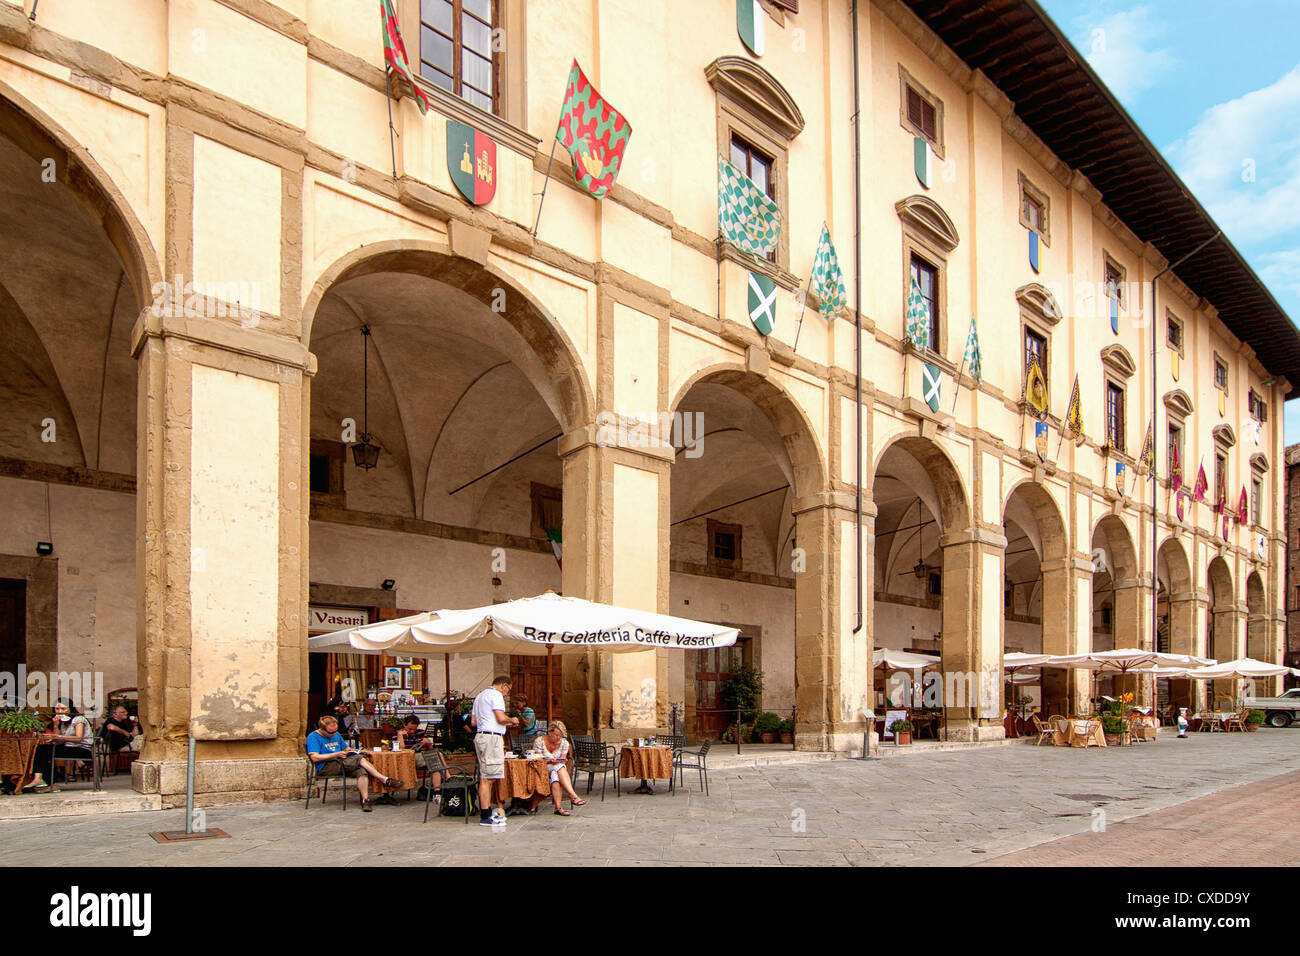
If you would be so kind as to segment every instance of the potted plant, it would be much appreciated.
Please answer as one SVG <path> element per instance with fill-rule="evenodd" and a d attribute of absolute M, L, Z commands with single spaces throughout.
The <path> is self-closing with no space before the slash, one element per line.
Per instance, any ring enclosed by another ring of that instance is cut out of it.
<path fill-rule="evenodd" d="M 742 711 L 741 720 L 744 724 L 753 722 L 755 718 L 753 711 L 757 706 L 758 698 L 763 686 L 762 676 L 753 665 L 743 664 L 721 683 L 719 694 L 721 707 L 733 711 L 738 709 Z"/>
<path fill-rule="evenodd" d="M 760 737 L 761 742 L 765 744 L 777 743 L 781 725 L 781 719 L 775 713 L 764 712 L 755 719 L 755 731 Z"/>
<path fill-rule="evenodd" d="M 893 723 L 890 728 L 895 738 L 895 742 L 897 746 L 910 745 L 912 741 L 912 735 L 914 728 L 912 723 L 907 720 L 898 720 Z"/>
<path fill-rule="evenodd" d="M 1107 711 L 1101 718 L 1103 732 L 1108 745 L 1120 745 L 1125 735 L 1125 724 L 1122 718 Z"/>
<path fill-rule="evenodd" d="M 1257 732 L 1265 720 L 1265 713 L 1261 710 L 1251 710 L 1248 714 L 1243 724 L 1244 729 L 1249 732 Z"/>
<path fill-rule="evenodd" d="M 41 731 L 45 728 L 46 722 L 39 714 L 22 709 L 14 709 L 0 711 L 0 736 L 12 737 L 32 735 Z"/>
<path fill-rule="evenodd" d="M 735 743 L 737 739 L 737 729 L 735 723 L 729 725 L 722 735 L 721 741 L 725 743 Z M 739 738 L 741 742 L 752 741 L 753 729 L 753 725 L 749 723 L 741 723 Z"/>
<path fill-rule="evenodd" d="M 791 717 L 780 720 L 779 732 L 781 743 L 786 744 L 794 744 L 794 721 Z"/>

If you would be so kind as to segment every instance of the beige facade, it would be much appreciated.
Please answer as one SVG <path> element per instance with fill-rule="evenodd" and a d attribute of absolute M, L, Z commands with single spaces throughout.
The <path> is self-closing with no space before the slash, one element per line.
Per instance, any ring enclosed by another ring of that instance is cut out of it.
<path fill-rule="evenodd" d="M 801 749 L 857 748 L 873 694 L 872 647 L 941 650 L 945 671 L 992 675 L 993 700 L 946 701 L 948 737 L 965 741 L 1002 735 L 1002 652 L 1151 645 L 1155 505 L 1159 625 L 1174 651 L 1281 659 L 1283 645 L 1282 405 L 1291 385 L 1173 271 L 1159 278 L 1153 318 L 1150 283 L 1169 263 L 1113 213 L 1087 178 L 1054 155 L 985 74 L 970 69 L 901 2 L 860 3 L 862 462 L 856 462 L 852 18 L 844 0 L 803 0 L 796 15 L 769 3 L 763 58 L 745 52 L 728 4 L 498 0 L 495 116 L 426 83 L 435 108 L 423 118 L 409 92 L 388 102 L 375 4 L 342 0 L 187 0 L 41 5 L 0 0 L 0 323 L 0 385 L 11 413 L 0 424 L 0 577 L 25 585 L 27 667 L 103 669 L 109 686 L 139 685 L 146 739 L 135 786 L 172 796 L 183 789 L 185 738 L 198 737 L 199 789 L 208 796 L 299 788 L 308 705 L 307 604 L 369 605 L 383 578 L 396 580 L 395 608 L 468 607 L 546 590 L 739 625 L 766 680 L 762 708 L 794 714 Z M 562 698 L 568 726 L 614 738 L 665 725 L 674 703 L 699 727 L 710 705 L 696 654 L 592 655 L 564 660 Z M 580 190 L 560 149 L 533 236 L 560 101 L 573 57 L 634 128 L 617 186 L 599 203 Z M 736 137 L 769 159 L 785 226 L 772 263 L 717 242 L 716 158 Z M 1223 452 L 1230 503 L 1258 477 L 1263 508 L 1225 538 L 1209 504 L 1191 504 L 1179 521 L 1166 477 L 1165 430 L 1178 424 L 1187 483 Z M 496 195 L 479 208 L 459 197 L 446 165 L 447 117 L 474 125 L 497 143 Z M 799 308 L 824 220 L 844 268 L 850 306 L 829 322 Z M 904 345 L 904 309 L 913 259 L 935 270 L 936 350 L 922 355 Z M 1040 459 L 1023 394 L 1027 332 L 1046 343 L 1050 450 Z M 910 86 L 938 108 L 932 177 L 919 183 L 906 101 Z M 777 327 L 765 338 L 746 319 L 750 270 L 777 281 Z M 637 425 L 677 412 L 701 423 L 699 446 L 647 443 Z M 1156 335 L 1158 483 L 1134 473 L 1151 409 L 1151 335 Z M 1056 444 L 1076 373 L 1088 440 Z M 1065 709 L 1088 691 L 1082 677 L 1056 677 L 1042 689 L 1043 706 Z M 562 494 L 563 569 L 557 566 L 543 526 L 554 489 Z M 1040 271 L 1026 256 L 1025 194 L 1043 220 Z M 982 381 L 959 370 L 972 314 L 983 346 Z M 456 661 L 452 685 L 465 692 L 487 683 L 493 664 Z M 1118 447 L 1106 447 L 1107 382 L 1124 392 Z M 940 412 L 921 400 L 921 359 L 943 371 Z M 381 449 L 376 469 L 355 468 L 348 448 L 364 430 Z M 1123 281 L 1120 330 L 1112 333 L 1104 284 L 1110 267 Z M 398 2 L 409 49 L 418 62 L 420 3 Z M 863 553 L 855 554 L 858 464 L 862 477 Z M 1113 487 L 1116 461 L 1130 468 L 1123 494 Z M 1168 329 L 1181 328 L 1175 379 Z M 1252 425 L 1253 391 L 1268 420 Z"/>

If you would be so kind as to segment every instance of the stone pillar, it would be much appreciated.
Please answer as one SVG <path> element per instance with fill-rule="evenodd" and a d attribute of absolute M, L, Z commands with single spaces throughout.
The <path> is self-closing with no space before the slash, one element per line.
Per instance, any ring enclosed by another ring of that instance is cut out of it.
<path fill-rule="evenodd" d="M 1135 648 L 1146 650 L 1152 648 L 1152 637 L 1148 624 L 1150 615 L 1151 579 L 1149 575 L 1143 574 L 1136 577 L 1116 580 L 1114 592 L 1114 628 L 1116 649 Z M 1116 677 L 1114 686 L 1117 693 L 1134 692 L 1136 705 L 1151 706 L 1152 679 L 1130 674 Z"/>
<path fill-rule="evenodd" d="M 1002 716 L 1003 591 L 1006 538 L 990 529 L 976 528 L 946 533 L 939 541 L 943 552 L 942 658 L 946 739 L 962 741 L 1001 739 L 1005 734 Z"/>
<path fill-rule="evenodd" d="M 1200 656 L 1196 647 L 1196 599 L 1193 591 L 1171 593 L 1169 609 L 1170 633 L 1170 653 Z M 1196 695 L 1196 681 L 1172 680 L 1170 684 L 1171 694 L 1171 703 L 1175 709 L 1182 707 L 1193 708 Z"/>
<path fill-rule="evenodd" d="M 618 446 L 617 429 L 605 434 L 593 426 L 575 430 L 562 437 L 559 449 L 563 462 L 563 591 L 567 595 L 660 613 L 668 613 L 669 537 L 669 480 L 673 454 L 671 448 Z M 594 651 L 576 655 L 563 655 L 563 704 L 570 731 L 615 740 L 654 732 L 667 724 L 666 651 L 649 651 L 623 654 Z"/>
<path fill-rule="evenodd" d="M 1192 598 L 1193 616 L 1193 655 L 1204 658 L 1211 657 L 1209 638 L 1210 619 L 1209 602 L 1209 592 L 1204 589 L 1194 589 Z M 1192 714 L 1206 709 L 1212 695 L 1211 689 L 1206 681 L 1191 681 L 1190 691 L 1192 702 Z"/>
<path fill-rule="evenodd" d="M 795 668 L 796 721 L 795 745 L 799 750 L 860 752 L 866 725 L 861 710 L 872 705 L 873 588 L 865 583 L 861 628 L 854 634 L 858 564 L 854 554 L 856 539 L 856 500 L 848 493 L 825 493 L 795 500 L 796 539 L 803 554 L 804 568 L 796 573 Z M 862 573 L 866 582 L 874 582 L 873 555 L 875 504 L 864 500 Z"/>
<path fill-rule="evenodd" d="M 1086 559 L 1073 557 L 1044 561 L 1041 566 L 1043 578 L 1043 653 L 1058 656 L 1083 653 L 1090 649 L 1091 595 L 1092 563 Z M 1055 668 L 1042 668 L 1043 717 L 1081 713 L 1087 696 L 1088 674 L 1084 671 Z M 1081 617 L 1077 610 L 1081 606 L 1087 612 Z M 1082 629 L 1079 624 L 1081 618 L 1087 626 Z"/>
<path fill-rule="evenodd" d="M 201 801 L 242 790 L 290 794 L 302 787 L 302 748 L 306 730 L 306 626 L 308 507 L 308 383 L 315 361 L 297 339 L 224 320 L 143 312 L 133 333 L 133 353 L 138 359 L 138 678 L 144 747 L 133 767 L 133 786 L 141 792 L 162 794 L 166 805 L 184 799 L 188 736 L 197 738 L 196 788 Z"/>
<path fill-rule="evenodd" d="M 1213 616 L 1214 639 L 1208 655 L 1222 662 L 1238 659 L 1244 655 L 1244 625 L 1247 606 L 1224 602 L 1215 604 L 1209 611 Z M 1235 679 L 1213 681 L 1207 689 L 1208 702 L 1212 707 L 1220 697 L 1229 698 L 1235 702 L 1239 682 Z"/>

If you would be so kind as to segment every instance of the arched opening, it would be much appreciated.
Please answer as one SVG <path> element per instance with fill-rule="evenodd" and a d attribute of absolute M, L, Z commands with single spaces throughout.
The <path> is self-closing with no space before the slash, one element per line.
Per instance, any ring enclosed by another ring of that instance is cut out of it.
<path fill-rule="evenodd" d="M 1163 652 L 1200 656 L 1195 645 L 1195 602 L 1189 561 L 1181 544 L 1173 537 L 1162 542 L 1158 553 L 1157 650 Z M 1165 679 L 1157 680 L 1157 704 L 1162 711 L 1176 713 L 1180 707 L 1195 708 L 1196 702 L 1197 682 L 1184 679 Z"/>
<path fill-rule="evenodd" d="M 794 722 L 803 746 L 824 748 L 827 726 L 845 718 L 828 712 L 828 688 L 810 677 L 821 669 L 817 662 L 800 663 L 801 657 L 815 653 L 819 608 L 824 605 L 823 528 L 819 510 L 796 513 L 796 502 L 824 490 L 822 460 L 807 422 L 793 400 L 767 379 L 732 367 L 705 370 L 683 385 L 674 403 L 674 462 L 670 476 L 670 613 L 739 627 L 740 639 L 734 648 L 665 655 L 669 701 L 680 704 L 688 736 L 719 737 L 735 724 L 735 714 L 724 712 L 724 687 L 745 669 L 752 668 L 763 680 L 755 711 Z M 789 723 L 779 732 L 794 733 Z"/>
<path fill-rule="evenodd" d="M 1007 499 L 1003 514 L 1004 535 L 1007 541 L 1004 564 L 1004 652 L 1068 654 L 1069 616 L 1069 575 L 1066 530 L 1059 509 L 1049 492 L 1041 485 L 1028 481 L 1018 484 Z M 1003 690 L 1009 700 L 1021 700 L 1025 712 L 1037 707 L 1044 714 L 1064 713 L 1068 708 L 1072 671 L 1043 669 L 1040 682 Z"/>
<path fill-rule="evenodd" d="M 1258 571 L 1252 571 L 1246 580 L 1246 603 L 1247 611 L 1246 634 L 1246 656 L 1271 663 L 1277 663 L 1267 619 L 1264 584 Z M 1260 682 L 1260 696 L 1265 696 L 1278 682 L 1271 678 Z"/>
<path fill-rule="evenodd" d="M 922 678 L 921 692 L 908 701 L 901 676 L 878 669 L 875 675 L 876 710 L 906 708 L 916 712 L 919 733 L 927 732 L 932 721 L 937 735 L 946 739 L 976 739 L 979 714 L 996 708 L 997 702 L 980 701 L 981 673 L 980 634 L 973 615 L 974 576 L 979 565 L 971 539 L 968 500 L 955 466 L 935 443 L 919 437 L 903 437 L 888 445 L 880 455 L 872 481 L 872 497 L 876 507 L 874 542 L 874 581 L 871 620 L 873 647 L 938 656 L 942 665 Z M 1000 695 L 1000 681 L 984 692 Z"/>
<path fill-rule="evenodd" d="M 1209 564 L 1207 570 L 1207 580 L 1209 592 L 1209 612 L 1207 620 L 1206 646 L 1208 655 L 1220 662 L 1226 662 L 1243 656 L 1238 650 L 1238 621 L 1237 604 L 1229 565 L 1222 556 L 1216 556 Z M 1228 710 L 1235 707 L 1235 681 L 1231 680 L 1214 681 L 1212 688 L 1207 688 L 1207 702 L 1216 707 L 1220 699 L 1228 699 Z"/>
<path fill-rule="evenodd" d="M 132 356 L 131 330 L 159 274 L 145 235 L 122 195 L 92 157 L 42 111 L 4 84 L 0 84 L 0 409 L 0 489 L 9 519 L 0 523 L 0 671 L 102 673 L 103 691 L 145 685 L 137 660 L 136 539 L 137 503 L 137 365 Z M 89 688 L 73 701 L 86 710 L 103 704 Z"/>
<path fill-rule="evenodd" d="M 1114 515 L 1105 515 L 1097 524 L 1093 532 L 1091 543 L 1094 568 L 1092 593 L 1093 608 L 1092 651 L 1142 647 L 1142 590 L 1139 585 L 1137 559 L 1132 537 L 1123 520 Z M 1136 678 L 1107 675 L 1098 678 L 1093 685 L 1096 694 L 1111 696 L 1137 688 Z"/>
<path fill-rule="evenodd" d="M 391 243 L 376 247 L 331 269 L 311 297 L 310 344 L 319 366 L 311 385 L 310 621 L 331 610 L 363 619 L 387 619 L 420 610 L 476 606 L 562 589 L 565 472 L 559 450 L 561 436 L 590 421 L 590 392 L 574 351 L 544 311 L 522 290 L 499 274 L 435 246 Z M 309 723 L 349 678 L 358 694 L 382 703 L 421 703 L 450 691 L 476 693 L 497 673 L 511 673 L 514 688 L 540 719 L 570 717 L 585 730 L 590 713 L 566 714 L 560 660 L 499 655 L 453 659 L 363 658 L 357 655 L 312 655 L 309 661 Z M 378 449 L 372 468 L 358 460 L 356 447 L 363 443 Z M 322 618 L 310 631 L 330 631 L 338 626 Z"/>

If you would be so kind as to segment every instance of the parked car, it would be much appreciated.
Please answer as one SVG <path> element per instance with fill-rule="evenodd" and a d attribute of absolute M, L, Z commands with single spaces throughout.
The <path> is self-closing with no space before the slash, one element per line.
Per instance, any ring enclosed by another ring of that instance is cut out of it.
<path fill-rule="evenodd" d="M 1278 697 L 1245 698 L 1244 704 L 1247 709 L 1265 711 L 1266 721 L 1270 726 L 1280 728 L 1287 727 L 1295 720 L 1300 720 L 1300 688 L 1291 688 Z"/>

